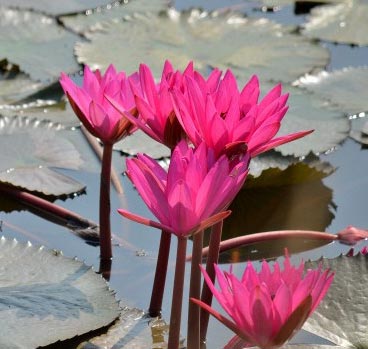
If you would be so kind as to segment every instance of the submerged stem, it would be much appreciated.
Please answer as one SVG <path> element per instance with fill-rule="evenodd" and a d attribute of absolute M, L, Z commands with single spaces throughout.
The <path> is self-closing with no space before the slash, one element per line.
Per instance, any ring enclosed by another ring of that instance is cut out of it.
<path fill-rule="evenodd" d="M 162 304 L 166 279 L 167 271 L 170 250 L 171 238 L 171 233 L 162 230 L 159 249 L 154 280 L 151 296 L 151 299 L 149 309 L 149 316 L 154 317 L 159 316 L 161 312 Z"/>
<path fill-rule="evenodd" d="M 184 280 L 185 272 L 186 255 L 187 239 L 186 237 L 178 237 L 178 241 L 175 272 L 174 283 L 172 298 L 172 303 L 170 321 L 169 333 L 168 344 L 168 348 L 173 349 L 178 349 L 180 341 L 180 333 L 181 317 L 183 297 Z"/>
<path fill-rule="evenodd" d="M 112 144 L 104 144 L 102 161 L 102 165 L 100 183 L 100 258 L 104 260 L 105 259 L 111 259 L 112 255 L 111 233 L 110 212 L 110 191 L 111 169 L 112 152 L 113 148 Z"/>
<path fill-rule="evenodd" d="M 199 266 L 202 261 L 202 257 L 203 239 L 204 231 L 201 231 L 193 236 L 193 245 L 192 260 L 191 271 L 190 286 L 189 297 L 192 298 L 199 299 L 201 290 L 201 272 Z M 200 314 L 201 310 L 199 306 L 193 302 L 189 302 L 188 315 L 187 340 L 187 349 L 200 349 Z"/>
<path fill-rule="evenodd" d="M 220 221 L 213 226 L 210 237 L 209 247 L 206 268 L 207 273 L 213 284 L 215 280 L 215 273 L 214 264 L 218 262 L 220 245 L 222 233 L 223 221 Z M 203 343 L 206 341 L 207 332 L 209 320 L 209 313 L 202 310 L 200 313 L 200 342 Z M 206 282 L 203 282 L 201 298 L 202 301 L 211 307 L 213 295 Z"/>

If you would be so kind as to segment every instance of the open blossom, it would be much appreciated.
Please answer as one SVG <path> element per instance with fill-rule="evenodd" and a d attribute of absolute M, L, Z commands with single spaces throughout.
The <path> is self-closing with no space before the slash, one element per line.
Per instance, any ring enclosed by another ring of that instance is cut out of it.
<path fill-rule="evenodd" d="M 111 104 L 123 115 L 124 115 L 142 130 L 152 138 L 172 149 L 183 139 L 187 137 L 175 114 L 171 96 L 171 91 L 174 87 L 182 91 L 186 90 L 185 83 L 185 77 L 187 76 L 196 80 L 199 85 L 207 90 L 213 90 L 218 83 L 221 73 L 218 69 L 214 69 L 210 76 L 206 79 L 198 72 L 194 70 L 193 64 L 191 61 L 184 71 L 174 70 L 169 60 L 165 62 L 160 82 L 156 83 L 149 67 L 145 64 L 141 64 L 138 72 L 131 84 L 135 97 L 135 102 L 140 118 L 136 119 L 123 107 L 115 100 L 111 100 Z"/>
<path fill-rule="evenodd" d="M 320 266 L 317 270 L 307 270 L 304 276 L 304 262 L 297 268 L 291 265 L 288 256 L 286 256 L 283 271 L 281 271 L 279 264 L 275 263 L 273 272 L 267 262 L 263 262 L 261 271 L 257 273 L 250 262 L 248 264 L 241 279 L 237 278 L 232 272 L 223 272 L 215 264 L 216 278 L 220 289 L 215 287 L 204 269 L 202 269 L 205 279 L 215 297 L 231 319 L 226 318 L 204 303 L 198 300 L 191 299 L 208 311 L 245 341 L 247 346 L 256 346 L 265 349 L 279 348 L 298 331 L 306 320 L 316 308 L 327 292 L 332 281 L 334 274 L 328 270 L 323 271 Z"/>
<path fill-rule="evenodd" d="M 185 90 L 174 87 L 172 93 L 175 113 L 183 128 L 191 141 L 195 146 L 204 141 L 207 145 L 215 150 L 216 156 L 220 156 L 224 151 L 235 146 L 239 143 L 246 143 L 252 157 L 280 145 L 304 136 L 313 131 L 303 131 L 279 137 L 275 137 L 280 128 L 281 122 L 288 108 L 286 104 L 289 94 L 282 94 L 281 84 L 276 86 L 259 102 L 260 88 L 258 78 L 254 75 L 240 92 L 238 89 L 236 79 L 229 69 L 221 80 L 220 78 L 216 87 L 207 88 L 190 76 L 185 76 Z"/>
<path fill-rule="evenodd" d="M 248 171 L 249 158 L 247 154 L 235 159 L 230 159 L 225 155 L 216 160 L 212 150 L 207 148 L 204 143 L 193 149 L 183 140 L 177 145 L 173 151 L 169 167 L 167 172 L 154 160 L 143 154 L 138 154 L 137 158 L 127 159 L 127 174 L 136 187 L 143 200 L 159 222 L 154 222 L 121 209 L 117 212 L 128 218 L 144 224 L 153 226 L 182 237 L 191 235 L 215 223 L 228 216 L 230 212 L 225 210 L 243 185 Z"/>
<path fill-rule="evenodd" d="M 66 74 L 62 73 L 60 83 L 69 100 L 74 111 L 80 120 L 90 133 L 99 138 L 104 143 L 113 144 L 125 136 L 132 132 L 135 126 L 117 111 L 106 98 L 108 95 L 110 99 L 117 100 L 120 106 L 135 115 L 135 103 L 129 80 L 135 77 L 127 77 L 124 72 L 117 73 L 113 65 L 110 65 L 103 76 L 98 69 L 93 73 L 87 65 L 84 70 L 83 84 L 81 87 L 76 85 Z"/>

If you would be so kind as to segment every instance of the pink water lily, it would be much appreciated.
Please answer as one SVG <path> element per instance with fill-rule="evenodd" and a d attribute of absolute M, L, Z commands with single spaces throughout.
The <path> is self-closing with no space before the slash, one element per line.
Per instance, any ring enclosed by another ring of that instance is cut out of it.
<path fill-rule="evenodd" d="M 127 174 L 136 187 L 143 200 L 159 222 L 155 222 L 146 218 L 135 215 L 122 209 L 118 210 L 121 215 L 143 224 L 150 225 L 179 236 L 188 236 L 205 228 L 226 217 L 229 213 L 224 211 L 233 199 L 244 183 L 248 171 L 249 157 L 247 153 L 239 159 L 229 159 L 225 155 L 216 160 L 212 150 L 207 148 L 204 143 L 199 145 L 197 149 L 193 149 L 183 140 L 173 150 L 169 168 L 167 173 L 155 160 L 144 154 L 138 154 L 137 158 L 127 159 Z"/>
<path fill-rule="evenodd" d="M 237 278 L 232 272 L 223 272 L 215 264 L 216 278 L 220 289 L 216 288 L 207 275 L 206 271 L 202 270 L 205 279 L 215 297 L 231 319 L 225 317 L 201 301 L 192 299 L 196 303 L 209 312 L 233 331 L 246 342 L 247 346 L 256 346 L 266 349 L 279 348 L 299 330 L 324 297 L 333 279 L 334 274 L 329 270 L 322 271 L 321 267 L 315 270 L 308 270 L 304 274 L 304 263 L 300 264 L 297 268 L 291 265 L 289 258 L 286 255 L 283 272 L 277 262 L 272 272 L 267 262 L 263 262 L 261 271 L 257 273 L 252 264 L 248 263 L 241 279 Z"/>
<path fill-rule="evenodd" d="M 276 137 L 283 118 L 288 108 L 286 104 L 289 94 L 282 94 L 282 89 L 280 84 L 276 86 L 259 102 L 260 87 L 257 76 L 253 76 L 240 92 L 238 88 L 237 83 L 233 73 L 229 69 L 222 79 L 217 79 L 218 83 L 216 87 L 207 88 L 190 76 L 185 76 L 185 91 L 173 86 L 172 93 L 175 113 L 179 121 L 192 143 L 196 145 L 204 141 L 207 145 L 215 150 L 216 156 L 220 156 L 224 151 L 235 146 L 239 143 L 246 143 L 252 157 L 280 145 L 305 136 L 312 131 L 303 131 L 279 137 Z"/>
<path fill-rule="evenodd" d="M 149 67 L 144 64 L 140 65 L 137 77 L 132 84 L 132 90 L 134 91 L 135 101 L 140 117 L 141 118 L 137 119 L 115 100 L 111 100 L 111 104 L 123 115 L 124 115 L 142 130 L 152 138 L 172 149 L 176 146 L 179 141 L 187 137 L 175 114 L 171 96 L 171 91 L 174 87 L 182 91 L 186 90 L 185 83 L 185 77 L 188 76 L 195 80 L 200 86 L 206 90 L 213 90 L 221 76 L 221 72 L 215 68 L 206 80 L 199 72 L 195 70 L 192 62 L 189 63 L 184 71 L 174 70 L 170 62 L 166 60 L 160 80 L 157 84 Z"/>
<path fill-rule="evenodd" d="M 135 80 L 134 75 L 128 78 L 124 72 L 116 72 L 114 66 L 110 65 L 103 76 L 98 69 L 93 73 L 87 65 L 84 70 L 83 86 L 77 86 L 66 74 L 62 73 L 60 83 L 68 98 L 74 111 L 80 120 L 90 133 L 99 138 L 105 144 L 113 144 L 134 130 L 134 125 L 113 107 L 106 97 L 117 101 L 121 107 L 135 115 L 135 103 L 129 80 Z"/>

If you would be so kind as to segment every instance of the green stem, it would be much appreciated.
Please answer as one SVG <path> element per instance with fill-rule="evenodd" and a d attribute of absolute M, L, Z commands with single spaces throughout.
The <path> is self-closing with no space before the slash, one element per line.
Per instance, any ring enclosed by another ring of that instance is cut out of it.
<path fill-rule="evenodd" d="M 111 171 L 112 151 L 113 147 L 112 144 L 104 144 L 102 161 L 102 165 L 100 183 L 100 258 L 104 260 L 111 259 L 112 257 L 111 230 L 110 215 L 110 191 Z"/>
<path fill-rule="evenodd" d="M 159 249 L 154 280 L 151 296 L 151 299 L 149 309 L 149 316 L 154 317 L 159 316 L 161 312 L 162 304 L 166 279 L 167 271 L 170 250 L 171 238 L 171 234 L 165 231 L 161 231 L 161 236 Z"/>
<path fill-rule="evenodd" d="M 201 272 L 199 266 L 202 262 L 202 258 L 203 240 L 204 231 L 201 231 L 193 236 L 193 247 L 192 258 L 191 271 L 190 286 L 189 297 L 192 298 L 199 299 L 201 290 Z M 189 302 L 188 315 L 187 340 L 187 349 L 200 349 L 200 316 L 201 310 L 199 306 L 193 302 Z"/>
<path fill-rule="evenodd" d="M 212 227 L 210 238 L 208 255 L 206 265 L 206 271 L 212 282 L 216 281 L 215 280 L 215 273 L 214 264 L 218 262 L 220 245 L 222 233 L 223 221 L 221 221 Z M 205 311 L 200 311 L 200 342 L 203 343 L 206 341 L 207 332 L 209 320 L 209 313 Z M 202 301 L 211 307 L 213 295 L 206 282 L 203 282 L 201 298 Z"/>
<path fill-rule="evenodd" d="M 178 242 L 177 251 L 175 272 L 173 292 L 170 321 L 168 344 L 168 349 L 179 349 L 180 337 L 180 333 L 181 317 L 183 297 L 183 293 L 185 270 L 186 257 L 187 237 L 178 237 Z"/>

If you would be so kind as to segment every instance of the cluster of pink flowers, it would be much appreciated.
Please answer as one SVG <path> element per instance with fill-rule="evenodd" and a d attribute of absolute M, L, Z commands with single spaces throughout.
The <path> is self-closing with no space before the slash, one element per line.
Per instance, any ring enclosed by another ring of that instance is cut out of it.
<path fill-rule="evenodd" d="M 168 60 L 164 66 L 161 79 L 156 83 L 148 66 L 141 64 L 138 71 L 129 76 L 110 65 L 104 76 L 85 67 L 83 86 L 77 86 L 63 73 L 60 82 L 76 114 L 84 125 L 92 134 L 100 139 L 108 151 L 103 166 L 110 177 L 112 144 L 138 129 L 171 149 L 171 161 L 167 172 L 153 159 L 142 153 L 127 161 L 127 173 L 142 198 L 159 222 L 119 209 L 122 215 L 143 224 L 149 225 L 178 237 L 181 247 L 186 248 L 186 238 L 202 231 L 227 217 L 231 212 L 226 210 L 246 180 L 250 158 L 282 144 L 298 139 L 308 134 L 309 130 L 281 136 L 277 136 L 283 118 L 287 110 L 288 94 L 282 94 L 281 85 L 277 85 L 260 100 L 260 88 L 258 78 L 254 75 L 240 91 L 233 73 L 229 69 L 224 75 L 216 68 L 206 79 L 196 70 L 191 62 L 183 72 L 174 70 Z M 249 345 L 257 345 L 263 348 L 275 348 L 281 345 L 298 329 L 322 299 L 332 280 L 332 275 L 327 271 L 308 271 L 306 276 L 302 278 L 303 264 L 297 269 L 292 267 L 286 257 L 285 270 L 281 273 L 276 263 L 273 274 L 269 269 L 268 264 L 264 263 L 261 273 L 257 274 L 249 263 L 241 281 L 231 273 L 224 275 L 216 266 L 216 274 L 221 291 L 217 290 L 205 271 L 205 279 L 216 298 L 233 320 L 224 319 L 207 304 L 194 300 L 246 340 Z M 169 348 L 177 349 L 179 342 L 181 303 L 172 312 L 170 324 Z M 182 283 L 186 259 L 177 258 L 177 272 L 183 274 L 175 281 Z M 104 217 L 102 206 L 100 220 L 109 226 L 109 220 Z M 182 287 L 176 287 L 179 293 L 178 298 L 182 298 Z M 101 178 L 101 183 L 109 183 L 109 178 Z M 100 253 L 110 259 L 111 252 Z M 177 254 L 185 258 L 185 250 Z"/>

